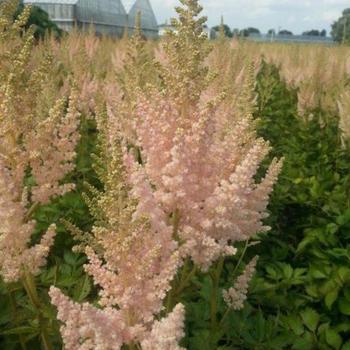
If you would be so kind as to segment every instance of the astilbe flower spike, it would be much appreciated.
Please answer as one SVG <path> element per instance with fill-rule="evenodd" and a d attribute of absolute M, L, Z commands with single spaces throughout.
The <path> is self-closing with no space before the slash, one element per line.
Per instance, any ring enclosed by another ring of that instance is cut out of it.
<path fill-rule="evenodd" d="M 33 42 L 32 29 L 19 36 L 31 10 L 27 7 L 17 20 L 12 25 L 7 18 L 12 5 L 7 1 L 1 7 L 0 16 L 5 24 L 0 37 L 0 46 L 7 46 L 5 41 L 10 35 L 19 42 L 17 52 L 13 52 L 12 64 L 8 64 L 5 54 L 4 65 L 0 67 L 0 230 L 0 276 L 7 282 L 17 282 L 25 271 L 36 275 L 44 264 L 55 235 L 55 225 L 51 225 L 38 244 L 31 246 L 32 237 L 37 223 L 32 218 L 32 214 L 39 205 L 48 203 L 51 198 L 63 194 L 74 187 L 69 184 L 62 184 L 62 180 L 73 168 L 75 149 L 79 135 L 78 131 L 79 115 L 77 111 L 78 97 L 77 91 L 73 88 L 66 112 L 66 99 L 60 101 L 45 114 L 39 106 L 45 91 L 42 87 L 50 73 L 46 58 L 33 68 L 31 57 Z M 27 181 L 30 175 L 32 181 Z"/>
<path fill-rule="evenodd" d="M 101 108 L 97 117 L 99 132 L 99 147 L 100 153 L 96 159 L 95 167 L 104 188 L 102 192 L 90 186 L 91 194 L 86 198 L 92 213 L 96 219 L 96 223 L 92 230 L 90 242 L 85 248 L 89 261 L 84 268 L 93 278 L 96 285 L 100 287 L 99 309 L 87 304 L 82 305 L 74 304 L 58 290 L 53 287 L 50 293 L 53 302 L 58 308 L 58 318 L 64 323 L 62 333 L 66 349 L 120 349 L 123 344 L 146 344 L 145 349 L 155 348 L 162 349 L 162 344 L 166 344 L 167 349 L 179 349 L 176 344 L 182 334 L 184 308 L 179 305 L 174 311 L 174 315 L 157 322 L 156 317 L 163 309 L 163 301 L 171 287 L 170 283 L 182 262 L 177 248 L 178 244 L 172 237 L 172 228 L 167 222 L 167 217 L 158 205 L 151 189 L 141 172 L 130 168 L 136 165 L 129 163 L 129 157 L 119 133 L 113 128 L 114 124 Z M 166 339 L 161 332 L 164 328 L 169 332 Z M 170 335 L 175 332 L 175 338 Z"/>
<path fill-rule="evenodd" d="M 62 333 L 66 349 L 119 349 L 123 346 L 132 349 L 180 350 L 179 342 L 184 334 L 184 306 L 176 305 L 172 312 L 159 320 L 164 311 L 163 302 L 171 287 L 171 282 L 184 260 L 190 257 L 204 272 L 220 257 L 235 254 L 234 242 L 248 240 L 258 232 L 267 230 L 263 223 L 270 193 L 281 167 L 281 162 L 275 159 L 260 182 L 255 180 L 261 163 L 269 152 L 269 144 L 257 137 L 254 129 L 255 91 L 251 73 L 246 79 L 235 110 L 231 112 L 225 103 L 230 104 L 228 94 L 213 95 L 207 92 L 214 77 L 204 63 L 210 48 L 201 28 L 206 19 L 197 17 L 201 10 L 197 0 L 180 0 L 185 8 L 177 8 L 179 19 L 172 22 L 178 32 L 169 33 L 164 45 L 160 73 L 162 80 L 161 86 L 146 86 L 144 94 L 139 84 L 132 102 L 127 129 L 121 120 L 125 115 L 125 108 L 118 114 L 109 108 L 100 108 L 97 114 L 97 122 L 99 133 L 99 153 L 95 158 L 95 169 L 103 186 L 102 191 L 89 185 L 90 194 L 85 197 L 96 222 L 92 230 L 84 239 L 82 232 L 73 227 L 77 238 L 83 239 L 78 248 L 84 250 L 89 260 L 85 268 L 99 288 L 98 308 L 86 303 L 82 305 L 76 304 L 53 287 L 50 293 L 53 302 L 58 309 L 58 318 L 63 322 Z M 134 130 L 130 134 L 129 125 L 134 125 Z"/>
<path fill-rule="evenodd" d="M 249 283 L 252 278 L 254 274 L 257 261 L 256 256 L 246 267 L 243 273 L 239 276 L 235 282 L 234 286 L 228 289 L 223 291 L 223 296 L 224 300 L 228 307 L 234 310 L 238 310 L 242 309 L 247 298 Z"/>
<path fill-rule="evenodd" d="M 0 127 L 4 148 L 0 150 L 0 217 L 1 221 L 0 232 L 0 274 L 6 282 L 14 282 L 21 278 L 24 265 L 31 274 L 37 274 L 44 264 L 55 235 L 55 225 L 51 225 L 39 244 L 30 248 L 30 243 L 36 224 L 35 220 L 31 220 L 31 215 L 38 205 L 48 203 L 52 197 L 63 194 L 73 188 L 73 184 L 61 184 L 60 182 L 68 172 L 72 171 L 75 154 L 74 150 L 78 140 L 78 127 L 79 115 L 76 111 L 77 95 L 74 91 L 69 104 L 69 109 L 66 115 L 63 109 L 57 110 L 57 106 L 51 110 L 49 118 L 37 123 L 35 129 L 29 130 L 21 135 L 22 142 L 12 142 L 17 125 L 12 125 L 14 121 L 5 119 L 6 115 L 1 113 L 6 109 L 0 109 L 1 122 Z M 29 190 L 24 183 L 27 168 L 29 169 L 36 182 Z M 62 102 L 57 103 L 62 107 Z"/>
<path fill-rule="evenodd" d="M 137 145 L 140 149 L 143 167 L 135 167 L 136 171 L 141 171 L 150 183 L 157 201 L 168 217 L 178 216 L 178 223 L 177 233 L 181 242 L 180 250 L 183 257 L 190 256 L 195 263 L 205 270 L 222 255 L 231 255 L 235 253 L 232 243 L 249 239 L 257 233 L 269 229 L 263 225 L 270 192 L 281 168 L 281 162 L 274 159 L 265 177 L 259 184 L 254 180 L 262 161 L 269 152 L 269 144 L 255 135 L 253 113 L 255 109 L 255 84 L 247 80 L 241 93 L 235 111 L 224 108 L 225 104 L 230 105 L 229 95 L 208 96 L 207 92 L 212 77 L 204 63 L 208 48 L 208 44 L 203 38 L 202 28 L 203 18 L 196 19 L 201 10 L 197 0 L 183 0 L 186 9 L 178 8 L 179 20 L 172 21 L 177 32 L 170 32 L 164 46 L 165 59 L 161 71 L 164 82 L 164 89 L 159 93 L 156 88 L 148 90 L 147 95 L 139 94 L 136 125 Z"/>

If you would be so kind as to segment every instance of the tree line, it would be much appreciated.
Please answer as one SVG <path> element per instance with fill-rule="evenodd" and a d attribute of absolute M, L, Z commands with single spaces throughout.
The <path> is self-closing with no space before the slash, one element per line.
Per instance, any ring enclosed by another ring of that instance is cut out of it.
<path fill-rule="evenodd" d="M 330 34 L 335 41 L 341 43 L 350 43 L 350 8 L 343 10 L 341 17 L 333 23 Z M 226 37 L 247 37 L 253 35 L 260 35 L 261 31 L 257 28 L 253 27 L 249 27 L 242 29 L 235 28 L 231 29 L 227 24 L 221 23 L 223 24 L 215 26 L 211 29 L 215 32 L 220 32 L 220 26 L 222 26 L 224 32 Z M 302 36 L 313 36 L 326 37 L 328 32 L 324 29 L 320 30 L 316 29 L 312 29 L 307 31 L 302 32 Z M 292 31 L 285 29 L 281 29 L 277 31 L 275 29 L 271 29 L 266 33 L 270 36 L 283 35 L 293 35 Z"/>

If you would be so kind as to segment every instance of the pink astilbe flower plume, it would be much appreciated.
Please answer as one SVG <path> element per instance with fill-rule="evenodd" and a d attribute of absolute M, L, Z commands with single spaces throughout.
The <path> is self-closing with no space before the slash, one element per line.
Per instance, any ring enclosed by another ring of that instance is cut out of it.
<path fill-rule="evenodd" d="M 53 108 L 48 119 L 39 121 L 35 130 L 28 130 L 22 137 L 22 144 L 18 144 L 17 148 L 13 145 L 0 152 L 0 217 L 1 221 L 0 232 L 0 273 L 6 282 L 17 281 L 21 276 L 24 267 L 33 274 L 37 274 L 44 264 L 55 235 L 55 225 L 51 225 L 39 244 L 30 248 L 30 241 L 36 225 L 35 221 L 31 219 L 31 215 L 38 205 L 48 203 L 52 197 L 63 194 L 72 189 L 73 184 L 61 184 L 61 180 L 74 168 L 75 149 L 78 139 L 78 114 L 75 109 L 77 96 L 73 94 L 70 101 L 70 106 L 66 115 L 62 110 L 57 114 L 57 109 Z M 35 180 L 35 184 L 29 189 L 23 184 L 26 174 L 25 169 L 30 169 L 31 173 Z M 4 134 L 4 141 L 8 140 L 9 133 Z M 16 154 L 16 159 L 10 158 L 10 154 Z"/>
<path fill-rule="evenodd" d="M 50 72 L 50 61 L 46 56 L 39 59 L 39 65 L 30 61 L 34 37 L 31 30 L 20 36 L 17 26 L 24 26 L 30 14 L 30 8 L 26 8 L 13 25 L 7 24 L 0 38 L 0 46 L 6 45 L 7 31 L 18 36 L 18 51 L 12 53 L 12 64 L 0 66 L 0 209 L 0 276 L 7 282 L 17 282 L 23 275 L 24 271 L 36 275 L 45 262 L 56 233 L 55 225 L 51 225 L 38 244 L 31 246 L 32 237 L 37 224 L 31 217 L 39 205 L 48 203 L 51 198 L 65 193 L 73 188 L 73 184 L 64 184 L 62 179 L 74 168 L 75 150 L 79 136 L 78 127 L 80 115 L 77 111 L 78 97 L 77 91 L 73 89 L 66 109 L 67 99 L 59 100 L 55 106 L 46 110 L 42 103 L 46 98 L 45 82 L 49 80 Z M 28 181 L 30 175 L 32 181 Z"/>
<path fill-rule="evenodd" d="M 233 287 L 223 291 L 223 296 L 224 300 L 228 307 L 233 309 L 238 310 L 242 309 L 247 298 L 248 289 L 249 287 L 249 283 L 253 276 L 257 262 L 256 256 L 246 267 L 242 274 L 237 279 Z"/>
<path fill-rule="evenodd" d="M 172 313 L 160 321 L 155 321 L 150 331 L 140 325 L 131 326 L 128 322 L 124 311 L 109 307 L 102 310 L 94 307 L 87 303 L 81 305 L 72 301 L 62 293 L 59 289 L 52 287 L 50 291 L 50 295 L 53 303 L 59 307 L 58 317 L 64 324 L 61 328 L 61 333 L 64 340 L 65 349 L 70 350 L 120 350 L 124 344 L 130 344 L 137 343 L 141 338 L 141 350 L 182 350 L 178 343 L 184 336 L 183 326 L 184 322 L 184 307 L 180 304 L 175 307 Z"/>
<path fill-rule="evenodd" d="M 88 304 L 77 305 L 53 288 L 51 292 L 52 301 L 58 309 L 58 317 L 63 322 L 62 333 L 66 349 L 118 349 L 122 347 L 149 350 L 182 350 L 179 343 L 184 334 L 184 307 L 178 303 L 170 314 L 172 299 L 167 300 L 167 308 L 163 307 L 165 298 L 172 289 L 172 281 L 185 260 L 189 258 L 203 271 L 207 271 L 216 260 L 236 252 L 233 243 L 250 239 L 259 232 L 269 229 L 263 225 L 270 192 L 281 168 L 281 162 L 274 159 L 261 181 L 256 180 L 260 165 L 270 151 L 269 144 L 257 136 L 254 129 L 255 93 L 255 72 L 247 67 L 244 72 L 242 92 L 237 93 L 235 106 L 225 93 L 213 93 L 210 85 L 214 78 L 204 62 L 210 50 L 203 29 L 204 18 L 196 19 L 201 10 L 197 0 L 180 0 L 185 8 L 177 8 L 180 19 L 172 21 L 177 31 L 167 34 L 162 53 L 162 61 L 157 65 L 161 79 L 161 84 L 141 84 L 138 80 L 140 69 L 137 51 L 132 69 L 126 69 L 120 92 L 123 96 L 122 108 L 99 107 L 96 119 L 99 133 L 99 152 L 95 157 L 95 169 L 103 186 L 103 191 L 88 185 L 90 190 L 86 200 L 96 221 L 91 234 L 85 235 L 71 225 L 72 231 L 81 242 L 76 248 L 84 251 L 89 258 L 85 268 L 99 290 L 98 308 Z M 141 43 L 135 39 L 136 47 Z M 124 84 L 131 80 L 133 85 Z"/>
<path fill-rule="evenodd" d="M 96 161 L 95 168 L 104 186 L 103 192 L 90 187 L 91 196 L 87 194 L 86 199 L 97 223 L 92 229 L 90 243 L 84 249 L 89 261 L 84 268 L 93 278 L 95 284 L 100 288 L 99 303 L 101 310 L 87 304 L 80 306 L 71 302 L 56 290 L 52 289 L 52 301 L 59 309 L 59 317 L 65 324 L 62 331 L 63 338 L 67 349 L 119 349 L 122 344 L 141 343 L 150 337 L 156 317 L 163 309 L 163 301 L 171 287 L 171 283 L 182 262 L 178 249 L 178 243 L 172 238 L 173 229 L 167 222 L 167 216 L 158 204 L 151 188 L 142 172 L 130 159 L 118 132 L 114 129 L 115 123 L 107 117 L 104 110 L 100 110 L 97 117 L 100 136 L 99 155 L 95 157 Z M 77 334 L 72 334 L 70 328 L 76 321 L 79 325 Z M 75 313 L 66 313 L 68 304 L 74 305 Z M 182 321 L 180 316 L 169 319 L 168 324 Z M 161 344 L 163 340 L 154 335 L 154 341 Z M 119 326 L 112 329 L 113 322 L 119 322 Z M 95 327 L 95 322 L 99 322 L 103 319 L 107 320 Z M 164 340 L 165 344 L 172 344 L 170 340 Z M 77 341 L 83 347 L 76 348 Z M 174 330 L 183 326 L 176 324 Z"/>
<path fill-rule="evenodd" d="M 149 89 L 146 94 L 139 93 L 137 107 L 137 117 L 135 130 L 143 164 L 139 169 L 147 179 L 153 190 L 155 198 L 168 217 L 178 216 L 177 234 L 181 241 L 180 251 L 183 257 L 190 256 L 195 263 L 205 270 L 221 255 L 231 255 L 235 253 L 232 243 L 250 238 L 257 233 L 268 229 L 262 224 L 266 214 L 268 198 L 281 167 L 281 162 L 273 160 L 266 177 L 261 183 L 256 183 L 255 178 L 261 163 L 269 152 L 269 145 L 255 135 L 253 114 L 255 110 L 255 73 L 253 68 L 246 70 L 246 77 L 235 106 L 231 105 L 228 94 L 211 95 L 211 75 L 204 63 L 208 50 L 201 31 L 203 19 L 195 19 L 202 9 L 196 1 L 182 1 L 188 9 L 178 9 L 180 20 L 174 20 L 173 25 L 178 31 L 169 33 L 164 45 L 163 54 L 168 59 L 163 59 L 161 72 L 164 82 L 164 90 Z"/>

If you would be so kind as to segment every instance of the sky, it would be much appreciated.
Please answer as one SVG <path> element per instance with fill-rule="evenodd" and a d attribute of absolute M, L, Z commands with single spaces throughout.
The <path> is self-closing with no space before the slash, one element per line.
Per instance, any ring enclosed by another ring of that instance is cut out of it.
<path fill-rule="evenodd" d="M 266 32 L 272 28 L 278 30 L 279 28 L 291 30 L 294 34 L 299 34 L 306 30 L 315 29 L 326 29 L 329 33 L 332 22 L 339 18 L 343 10 L 350 7 L 350 0 L 311 0 L 307 1 L 303 0 L 201 0 L 200 2 L 204 9 L 204 13 L 208 18 L 208 25 L 211 27 L 218 24 L 223 14 L 225 23 L 232 28 L 258 27 L 262 32 Z M 159 23 L 164 23 L 166 19 L 174 16 L 173 8 L 180 3 L 176 0 L 150 0 Z"/>

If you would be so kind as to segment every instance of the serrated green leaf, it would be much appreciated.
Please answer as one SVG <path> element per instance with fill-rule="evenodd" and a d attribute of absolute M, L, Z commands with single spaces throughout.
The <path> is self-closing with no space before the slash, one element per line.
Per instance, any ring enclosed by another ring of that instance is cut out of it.
<path fill-rule="evenodd" d="M 300 313 L 304 323 L 309 330 L 313 332 L 315 332 L 319 323 L 320 319 L 320 315 L 314 310 L 310 308 L 309 308 Z"/>
<path fill-rule="evenodd" d="M 299 336 L 304 333 L 304 328 L 301 320 L 298 316 L 294 315 L 288 315 L 285 319 L 285 320 L 287 324 L 295 334 Z"/>
<path fill-rule="evenodd" d="M 339 300 L 339 308 L 340 312 L 344 314 L 345 315 L 350 316 L 350 302 L 344 297 Z"/>
<path fill-rule="evenodd" d="M 328 309 L 331 309 L 333 304 L 337 300 L 339 292 L 339 289 L 335 289 L 332 291 L 328 292 L 325 298 L 325 303 Z"/>
<path fill-rule="evenodd" d="M 327 329 L 325 333 L 326 337 L 326 340 L 329 345 L 333 347 L 332 348 L 337 350 L 340 349 L 340 348 L 342 344 L 342 339 L 340 335 L 335 331 L 331 329 Z"/>
<path fill-rule="evenodd" d="M 91 283 L 89 277 L 86 275 L 79 280 L 73 291 L 73 299 L 80 302 L 82 301 L 88 296 L 91 291 Z"/>

